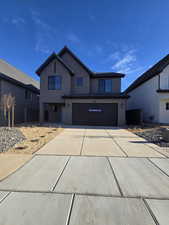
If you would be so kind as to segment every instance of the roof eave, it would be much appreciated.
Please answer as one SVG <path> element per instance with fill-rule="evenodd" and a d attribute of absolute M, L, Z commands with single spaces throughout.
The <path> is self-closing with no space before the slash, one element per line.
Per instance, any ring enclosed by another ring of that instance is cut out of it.
<path fill-rule="evenodd" d="M 121 95 L 117 96 L 113 95 L 115 96 L 111 95 L 113 96 L 109 95 L 101 95 L 103 96 L 99 95 L 90 95 L 86 96 L 80 95 L 74 96 L 72 95 L 68 96 L 64 95 L 63 97 L 62 95 L 62 98 L 67 99 L 127 99 L 131 96 L 127 95 Z"/>
<path fill-rule="evenodd" d="M 40 75 L 43 70 L 53 59 L 57 59 L 68 71 L 70 74 L 70 75 L 74 75 L 74 73 L 63 61 L 54 51 L 41 66 L 36 70 L 36 73 L 39 77 Z"/>
<path fill-rule="evenodd" d="M 2 79 L 13 84 L 18 86 L 29 90 L 35 93 L 40 94 L 40 90 L 34 86 L 32 85 L 34 87 L 29 86 L 31 85 L 23 84 L 23 83 L 8 76 L 6 74 L 0 73 L 0 79 Z"/>
<path fill-rule="evenodd" d="M 43 70 L 45 66 L 46 65 L 52 61 L 52 58 L 53 60 L 56 56 L 56 53 L 54 52 L 44 61 L 45 62 L 41 64 L 41 65 L 35 72 L 39 77 L 40 75 Z"/>
<path fill-rule="evenodd" d="M 159 75 L 162 71 L 158 71 L 158 72 L 153 75 L 153 76 L 148 78 L 141 82 L 135 85 L 134 86 L 134 81 L 133 84 L 131 84 L 125 91 L 126 95 L 127 94 L 135 89 L 141 85 L 155 76 Z M 133 85 L 133 88 L 132 86 Z"/>
<path fill-rule="evenodd" d="M 125 76 L 125 74 L 115 73 L 93 73 L 91 76 L 91 78 L 95 79 L 100 78 L 124 78 Z"/>
<path fill-rule="evenodd" d="M 125 91 L 126 94 L 132 91 L 145 82 L 149 80 L 157 75 L 159 75 L 169 64 L 169 54 L 167 55 L 159 61 L 153 66 L 148 70 L 145 72 L 132 83 Z"/>

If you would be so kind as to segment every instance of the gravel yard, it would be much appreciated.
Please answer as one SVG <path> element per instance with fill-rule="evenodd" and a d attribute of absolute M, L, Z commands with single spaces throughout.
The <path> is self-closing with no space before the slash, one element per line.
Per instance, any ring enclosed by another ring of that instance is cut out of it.
<path fill-rule="evenodd" d="M 22 124 L 20 125 L 19 125 L 15 128 L 0 127 L 0 153 L 6 151 L 9 153 L 30 154 L 32 154 L 38 150 L 44 145 L 51 140 L 60 133 L 63 129 L 63 128 L 56 127 L 52 126 L 43 126 L 39 124 Z"/>
<path fill-rule="evenodd" d="M 8 150 L 8 149 L 12 147 L 17 143 L 19 143 L 23 141 L 24 139 L 25 141 L 25 137 L 19 129 L 15 128 L 0 127 L 0 152 L 4 152 Z"/>
<path fill-rule="evenodd" d="M 163 140 L 163 136 L 162 134 L 163 128 L 161 127 L 157 127 L 159 128 L 143 129 L 138 129 L 138 132 L 136 129 L 132 131 L 131 129 L 131 131 L 137 135 L 145 139 L 150 142 L 155 144 L 161 147 L 169 147 L 169 142 L 167 142 Z"/>

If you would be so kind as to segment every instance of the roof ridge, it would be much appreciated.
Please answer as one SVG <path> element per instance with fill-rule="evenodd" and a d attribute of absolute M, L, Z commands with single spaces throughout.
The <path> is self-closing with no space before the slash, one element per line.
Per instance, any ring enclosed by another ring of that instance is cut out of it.
<path fill-rule="evenodd" d="M 65 45 L 64 48 L 61 49 L 58 53 L 59 57 L 60 56 L 63 54 L 64 54 L 65 51 L 67 51 L 71 54 L 73 58 L 79 62 L 88 72 L 90 74 L 92 74 L 94 72 L 90 70 L 77 56 L 71 51 L 69 47 Z"/>

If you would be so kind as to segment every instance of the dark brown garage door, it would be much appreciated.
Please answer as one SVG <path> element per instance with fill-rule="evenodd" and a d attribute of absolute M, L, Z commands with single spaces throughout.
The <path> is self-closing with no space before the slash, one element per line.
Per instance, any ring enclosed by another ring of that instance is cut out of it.
<path fill-rule="evenodd" d="M 104 103 L 73 103 L 72 106 L 72 120 L 73 124 L 78 125 L 95 125 L 117 126 L 118 112 L 118 104 L 116 103 L 110 103 L 112 104 Z"/>

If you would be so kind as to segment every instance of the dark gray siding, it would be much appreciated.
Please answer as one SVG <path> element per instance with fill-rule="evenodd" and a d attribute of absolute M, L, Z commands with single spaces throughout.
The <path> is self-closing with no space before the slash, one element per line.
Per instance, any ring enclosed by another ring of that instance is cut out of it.
<path fill-rule="evenodd" d="M 39 99 L 38 95 L 33 92 L 30 93 L 32 93 L 32 97 L 30 100 L 26 100 L 25 97 L 25 88 L 18 86 L 4 80 L 1 80 L 0 83 L 0 96 L 2 100 L 2 98 L 4 94 L 10 94 L 13 96 L 15 96 L 16 105 L 15 106 L 15 123 L 19 123 L 26 122 L 27 119 L 29 123 L 30 122 L 34 120 L 38 121 L 38 118 L 34 118 L 38 116 L 39 106 Z M 2 106 L 1 108 L 1 113 L 0 124 L 2 125 L 6 125 L 6 122 L 3 113 Z"/>

